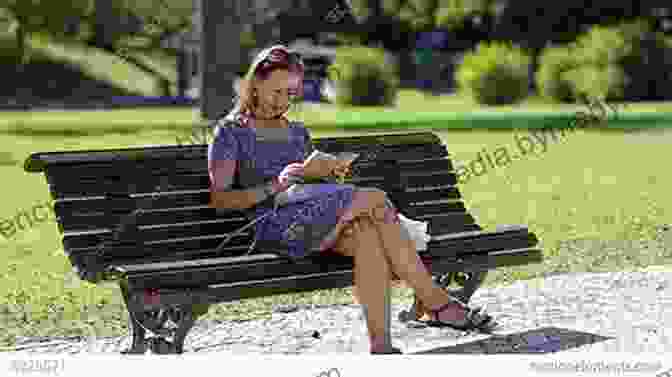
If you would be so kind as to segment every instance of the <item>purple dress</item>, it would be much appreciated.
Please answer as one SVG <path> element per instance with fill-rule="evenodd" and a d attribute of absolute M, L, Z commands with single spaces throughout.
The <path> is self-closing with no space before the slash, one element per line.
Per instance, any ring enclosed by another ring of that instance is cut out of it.
<path fill-rule="evenodd" d="M 311 139 L 308 131 L 301 122 L 289 122 L 289 127 L 281 129 L 256 128 L 242 125 L 250 122 L 219 122 L 214 139 L 208 150 L 208 161 L 212 190 L 223 191 L 230 189 L 235 182 L 239 183 L 241 189 L 253 187 L 267 182 L 280 174 L 285 166 L 294 162 L 302 162 L 312 151 Z M 285 246 L 292 257 L 299 258 L 312 252 L 328 250 L 333 247 L 338 236 L 335 231 L 337 223 L 351 221 L 353 216 L 347 211 L 354 201 L 367 200 L 360 193 L 372 190 L 347 184 L 330 183 L 294 184 L 285 193 L 285 199 L 289 201 L 274 208 L 274 202 L 257 206 L 254 212 L 255 217 L 266 215 L 270 211 L 274 211 L 255 225 L 256 241 L 266 241 L 279 242 Z M 388 211 L 386 218 L 396 220 L 396 212 L 393 205 L 388 201 Z"/>

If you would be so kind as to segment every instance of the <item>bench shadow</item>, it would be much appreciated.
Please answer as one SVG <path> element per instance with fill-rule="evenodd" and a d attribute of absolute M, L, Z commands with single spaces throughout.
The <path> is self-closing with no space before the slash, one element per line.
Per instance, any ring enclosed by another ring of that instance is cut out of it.
<path fill-rule="evenodd" d="M 613 337 L 607 337 L 589 333 L 554 327 L 544 327 L 527 331 L 502 335 L 493 335 L 487 338 L 476 341 L 410 353 L 414 355 L 435 354 L 542 354 L 553 353 L 613 339 Z"/>

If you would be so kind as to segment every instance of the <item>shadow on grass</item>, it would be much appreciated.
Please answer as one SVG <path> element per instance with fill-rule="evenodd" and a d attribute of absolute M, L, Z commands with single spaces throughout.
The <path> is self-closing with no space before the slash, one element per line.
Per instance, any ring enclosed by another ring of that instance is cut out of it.
<path fill-rule="evenodd" d="M 83 127 L 79 129 L 60 127 L 56 126 L 52 128 L 33 128 L 22 126 L 13 125 L 4 130 L 0 131 L 2 133 L 15 136 L 27 136 L 62 137 L 76 137 L 97 136 L 101 136 L 114 134 L 119 135 L 126 135 L 137 134 L 143 131 L 144 126 L 119 126 L 101 127 L 89 128 Z"/>
<path fill-rule="evenodd" d="M 412 353 L 416 355 L 435 354 L 542 354 L 553 353 L 609 340 L 614 338 L 589 333 L 554 327 L 545 327 L 524 332 L 503 335 L 494 335 L 486 339 L 423 351 Z"/>
<path fill-rule="evenodd" d="M 14 160 L 11 153 L 7 152 L 0 152 L 0 166 L 12 166 L 18 164 L 18 161 Z"/>

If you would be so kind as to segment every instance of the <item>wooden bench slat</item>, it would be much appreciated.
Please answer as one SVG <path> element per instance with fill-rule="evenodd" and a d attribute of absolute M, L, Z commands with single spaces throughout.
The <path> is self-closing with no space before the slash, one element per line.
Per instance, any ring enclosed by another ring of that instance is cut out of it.
<path fill-rule="evenodd" d="M 353 273 L 350 269 L 316 273 L 242 282 L 215 284 L 202 287 L 195 287 L 186 292 L 178 288 L 174 292 L 169 288 L 161 289 L 161 302 L 166 305 L 182 305 L 188 303 L 214 304 L 258 297 L 260 292 L 264 292 L 264 295 L 272 295 L 328 289 L 352 287 Z M 436 263 L 433 268 L 437 273 L 446 271 L 459 272 L 475 269 L 482 271 L 499 267 L 509 267 L 541 262 L 543 258 L 541 251 L 536 249 L 510 251 L 508 254 L 501 254 L 488 258 L 468 258 L 462 261 L 443 260 Z M 151 288 L 156 286 L 154 282 L 138 278 L 130 282 L 135 289 Z"/>
<path fill-rule="evenodd" d="M 49 183 L 58 186 L 63 182 L 70 183 L 89 184 L 117 180 L 121 177 L 129 177 L 129 169 L 137 169 L 139 176 L 134 182 L 147 180 L 159 183 L 162 178 L 184 175 L 203 174 L 208 174 L 207 167 L 207 160 L 204 155 L 204 158 L 187 160 L 168 161 L 162 160 L 131 167 L 112 163 L 104 164 L 89 164 L 69 167 L 65 166 L 57 166 L 49 169 L 47 175 Z M 419 170 L 427 173 L 436 172 L 452 172 L 454 168 L 450 160 L 442 158 L 421 160 L 399 160 L 399 170 L 411 174 Z M 377 174 L 385 164 L 379 162 L 353 163 L 353 174 L 358 175 L 368 176 Z"/>
<path fill-rule="evenodd" d="M 238 264 L 216 263 L 211 259 L 200 261 L 191 261 L 190 265 L 186 267 L 178 263 L 157 265 L 124 265 L 119 267 L 128 271 L 126 276 L 135 288 L 148 288 L 163 287 L 167 288 L 200 287 L 211 285 L 234 284 L 240 287 L 254 284 L 260 281 L 292 276 L 299 276 L 320 273 L 327 273 L 352 269 L 352 258 L 337 256 L 333 257 L 322 256 L 303 261 L 293 263 L 280 259 Z M 448 258 L 440 259 L 430 265 L 431 270 L 441 266 L 445 270 L 449 267 L 444 262 L 452 263 L 463 268 L 455 271 L 464 271 L 465 261 L 474 262 L 476 266 L 492 268 L 530 263 L 530 259 L 538 258 L 538 250 L 530 248 L 525 249 L 505 250 L 498 252 L 492 252 L 485 255 L 471 255 L 465 256 L 461 259 Z"/>
<path fill-rule="evenodd" d="M 48 182 L 59 185 L 61 181 L 73 180 L 78 181 L 96 177 L 100 182 L 113 181 L 121 178 L 138 175 L 133 181 L 146 179 L 146 177 L 167 175 L 172 176 L 176 174 L 192 174 L 200 172 L 207 173 L 207 155 L 203 154 L 200 158 L 194 158 L 188 159 L 189 163 L 179 163 L 185 159 L 156 159 L 123 161 L 117 160 L 99 161 L 94 164 L 66 165 L 58 165 L 47 168 L 45 174 Z M 430 145 L 396 149 L 387 148 L 377 151 L 364 150 L 360 151 L 360 156 L 357 162 L 363 165 L 372 160 L 378 165 L 382 160 L 399 161 L 436 160 L 447 156 L 447 152 L 438 145 Z M 194 166 L 199 159 L 205 166 L 198 167 Z M 186 169 L 190 166 L 195 167 L 197 170 Z"/>
<path fill-rule="evenodd" d="M 210 200 L 210 191 L 206 189 L 191 192 L 171 193 L 163 193 L 159 194 L 154 198 L 150 195 L 132 195 L 129 206 L 136 208 L 151 204 L 151 208 L 156 209 L 163 209 L 200 206 L 208 205 Z M 96 198 L 80 200 L 62 199 L 55 200 L 54 209 L 57 215 L 66 218 L 73 217 L 94 216 L 108 211 L 112 208 L 119 205 L 119 201 L 113 201 L 100 197 Z M 432 202 L 443 200 L 455 200 L 460 198 L 459 191 L 454 187 L 447 187 L 419 191 L 407 190 L 404 197 L 411 203 Z"/>
<path fill-rule="evenodd" d="M 429 253 L 433 256 L 442 258 L 448 256 L 455 257 L 478 253 L 482 253 L 500 250 L 526 248 L 532 247 L 536 245 L 538 241 L 536 237 L 525 230 L 515 233 L 498 233 L 487 235 L 483 235 L 482 237 L 436 241 L 430 243 Z"/>
<path fill-rule="evenodd" d="M 103 196 L 110 192 L 119 192 L 123 190 L 130 194 L 150 194 L 156 192 L 159 183 L 151 180 L 140 180 L 131 183 L 111 180 L 104 182 L 83 184 L 69 181 L 63 181 L 58 184 L 48 184 L 53 199 L 64 199 L 94 197 Z M 209 176 L 205 174 L 193 174 L 176 176 L 166 180 L 163 186 L 168 186 L 160 192 L 176 191 L 192 191 L 209 189 Z M 437 185 L 448 186 L 454 185 L 457 181 L 454 173 L 435 174 L 418 172 L 412 175 L 402 174 L 402 179 L 407 177 L 407 188 L 415 188 Z M 379 186 L 383 183 L 384 175 L 353 178 L 351 183 L 366 186 Z"/>
<path fill-rule="evenodd" d="M 134 201 L 123 202 L 128 210 L 128 212 L 109 212 L 111 208 L 86 208 L 83 203 L 68 202 L 69 208 L 62 208 L 62 203 L 56 203 L 56 213 L 60 225 L 65 232 L 79 232 L 83 231 L 108 229 L 118 224 L 121 214 L 130 212 L 136 205 Z M 183 223 L 219 221 L 226 217 L 235 222 L 233 226 L 237 226 L 244 218 L 242 213 L 237 211 L 225 212 L 220 212 L 210 207 L 206 204 L 195 206 L 156 208 L 145 210 L 137 219 L 139 225 L 153 225 L 158 226 Z M 443 212 L 467 212 L 462 202 L 449 200 L 440 202 L 434 201 L 427 203 L 427 197 L 421 192 L 409 194 L 411 205 L 404 211 L 407 216 L 429 216 Z M 79 210 L 74 209 L 75 204 L 79 204 Z M 413 197 L 418 197 L 418 201 L 413 200 Z M 109 205 L 115 208 L 114 202 Z M 115 207 L 119 209 L 119 202 Z"/>
<path fill-rule="evenodd" d="M 175 160 L 179 159 L 202 158 L 207 151 L 207 144 L 179 146 L 175 145 L 98 150 L 89 150 L 34 153 L 29 156 L 24 165 L 24 170 L 28 172 L 43 172 L 47 167 L 60 166 L 72 166 L 81 164 L 103 162 L 114 160 L 125 161 L 135 161 L 149 158 Z M 401 134 L 370 135 L 342 138 L 322 138 L 314 140 L 316 147 L 328 152 L 338 151 L 348 149 L 357 149 L 366 148 L 375 145 L 379 147 L 397 148 L 412 147 L 420 145 L 442 145 L 440 138 L 430 132 L 417 132 L 419 133 Z"/>
<path fill-rule="evenodd" d="M 225 238 L 228 233 L 222 233 L 214 235 L 194 237 L 178 237 L 178 233 L 174 233 L 170 239 L 148 241 L 145 245 L 143 250 L 136 250 L 132 252 L 136 255 L 151 256 L 169 255 L 175 253 L 186 254 L 205 249 L 215 249 Z M 449 231 L 454 232 L 476 230 L 481 229 L 474 222 L 473 217 L 466 213 L 457 213 L 454 215 L 444 215 L 432 217 L 428 219 L 430 224 L 430 234 L 440 234 L 435 231 L 438 229 L 443 232 Z M 105 236 L 96 236 L 92 235 L 87 237 L 81 236 L 68 241 L 65 250 L 69 255 L 90 254 L 94 253 L 98 250 L 96 241 L 105 239 Z M 242 236 L 239 238 L 234 238 L 228 246 L 238 251 L 246 251 L 249 241 L 246 241 L 242 238 L 248 236 Z M 436 218 L 441 222 L 439 227 L 433 224 Z M 84 246 L 79 248 L 73 246 Z"/>
<path fill-rule="evenodd" d="M 193 222 L 186 222 L 178 224 L 167 219 L 161 219 L 162 225 L 140 218 L 140 224 L 152 223 L 152 225 L 141 226 L 143 240 L 148 241 L 186 237 L 224 235 L 236 230 L 250 221 L 242 217 L 237 218 L 221 217 L 216 214 L 213 220 Z M 109 239 L 112 235 L 110 228 L 115 222 L 104 216 L 100 220 L 108 220 L 107 227 L 102 226 L 88 231 L 66 231 L 63 236 L 63 242 L 66 249 L 93 247 L 104 240 Z M 445 215 L 451 213 L 462 213 L 467 214 L 462 202 L 453 202 L 440 205 L 435 204 L 413 207 L 406 211 L 407 216 L 418 218 L 425 218 L 425 216 Z M 469 223 L 462 221 L 464 225 L 473 223 L 473 219 L 468 219 Z M 88 225 L 93 227 L 97 224 L 88 223 Z M 157 216 L 161 216 L 162 212 L 158 212 Z"/>
<path fill-rule="evenodd" d="M 443 259 L 438 259 L 432 263 L 430 270 L 433 272 L 444 272 L 484 271 L 502 267 L 510 267 L 543 262 L 543 252 L 536 248 L 528 248 L 517 250 L 506 250 L 498 252 L 492 252 L 485 255 L 471 254 L 458 259 L 447 258 Z"/>
<path fill-rule="evenodd" d="M 460 243 L 459 239 L 454 238 L 438 241 L 430 241 L 429 250 L 425 253 L 440 257 L 457 256 L 477 252 L 529 247 L 534 245 L 537 241 L 533 234 L 528 233 L 526 227 L 513 227 L 499 231 L 482 231 L 462 233 L 465 239 L 464 243 Z M 99 261 L 111 264 L 116 264 L 133 260 L 142 260 L 142 264 L 165 262 L 171 260 L 176 261 L 217 257 L 222 258 L 231 258 L 235 255 L 247 252 L 247 248 L 251 242 L 251 234 L 234 238 L 228 248 L 219 254 L 214 253 L 215 247 L 209 247 L 205 249 L 189 250 L 166 253 L 165 249 L 160 248 L 152 253 L 139 250 L 128 251 L 128 249 L 110 250 Z M 76 253 L 69 253 L 74 257 L 84 255 L 88 252 L 81 251 Z M 89 255 L 94 251 L 88 250 Z"/>

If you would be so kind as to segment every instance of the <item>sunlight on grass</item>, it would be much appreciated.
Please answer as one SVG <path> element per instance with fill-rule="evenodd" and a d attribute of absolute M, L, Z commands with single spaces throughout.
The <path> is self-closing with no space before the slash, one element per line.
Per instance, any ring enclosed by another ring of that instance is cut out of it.
<path fill-rule="evenodd" d="M 58 60 L 67 61 L 83 70 L 94 78 L 112 83 L 125 89 L 133 93 L 144 95 L 158 95 L 155 80 L 150 76 L 116 56 L 101 50 L 87 47 L 80 44 L 66 44 L 49 41 L 43 37 L 39 37 L 30 41 L 32 47 L 41 50 L 46 54 L 53 57 Z"/>

